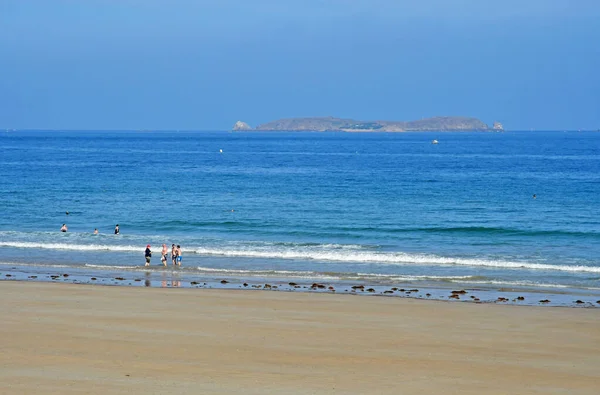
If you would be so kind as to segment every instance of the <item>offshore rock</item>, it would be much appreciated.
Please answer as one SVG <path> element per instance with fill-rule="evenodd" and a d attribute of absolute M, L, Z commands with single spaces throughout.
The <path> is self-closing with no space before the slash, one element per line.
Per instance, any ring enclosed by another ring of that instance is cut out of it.
<path fill-rule="evenodd" d="M 237 121 L 234 125 L 232 129 L 234 131 L 239 131 L 252 130 L 252 127 L 248 124 L 246 123 L 241 121 Z"/>

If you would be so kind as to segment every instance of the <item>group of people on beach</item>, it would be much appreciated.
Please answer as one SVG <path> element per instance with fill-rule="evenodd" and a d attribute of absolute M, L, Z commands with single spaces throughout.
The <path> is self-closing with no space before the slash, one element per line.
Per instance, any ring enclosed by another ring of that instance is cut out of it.
<path fill-rule="evenodd" d="M 172 244 L 171 249 L 171 258 L 173 266 L 181 266 L 182 257 L 182 253 L 181 246 L 179 245 Z M 165 267 L 167 266 L 168 254 L 169 253 L 168 248 L 166 244 L 162 244 L 161 257 L 161 261 Z M 151 244 L 147 244 L 145 251 L 145 266 L 150 266 L 151 256 L 152 258 Z"/>
<path fill-rule="evenodd" d="M 181 246 L 179 245 L 172 244 L 171 249 L 171 259 L 173 266 L 181 266 L 182 257 L 182 253 Z M 169 252 L 166 244 L 162 244 L 161 257 L 161 261 L 165 267 L 167 266 L 168 256 Z M 150 244 L 147 244 L 145 251 L 145 266 L 149 266 L 151 261 L 152 253 Z M 120 234 L 119 224 L 116 224 L 114 231 L 115 236 L 116 235 Z M 63 224 L 60 230 L 62 232 L 67 232 L 68 228 L 66 224 Z M 95 228 L 92 234 L 97 234 L 99 233 L 97 228 Z"/>

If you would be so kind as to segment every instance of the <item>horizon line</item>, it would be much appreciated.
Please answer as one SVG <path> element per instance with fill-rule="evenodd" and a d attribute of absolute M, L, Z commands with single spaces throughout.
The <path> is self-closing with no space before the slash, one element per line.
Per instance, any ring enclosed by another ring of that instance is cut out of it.
<path fill-rule="evenodd" d="M 103 129 L 92 128 L 90 129 L 70 128 L 0 128 L 0 134 L 3 130 L 5 133 L 35 131 L 44 132 L 141 132 L 145 133 L 158 132 L 181 132 L 185 133 L 196 132 L 233 132 L 237 133 L 252 132 L 301 132 L 316 133 L 339 132 L 344 133 L 344 131 L 333 130 L 329 131 L 307 130 L 259 130 L 255 129 L 245 130 L 219 129 L 126 129 L 117 128 Z M 600 129 L 579 129 L 521 129 L 505 129 L 499 132 L 579 132 L 600 132 Z M 475 129 L 471 130 L 413 130 L 396 132 L 376 131 L 353 131 L 347 133 L 402 133 L 441 132 L 458 132 L 462 133 L 471 131 L 476 132 L 487 132 L 488 130 L 479 130 Z M 498 132 L 490 129 L 491 132 Z"/>

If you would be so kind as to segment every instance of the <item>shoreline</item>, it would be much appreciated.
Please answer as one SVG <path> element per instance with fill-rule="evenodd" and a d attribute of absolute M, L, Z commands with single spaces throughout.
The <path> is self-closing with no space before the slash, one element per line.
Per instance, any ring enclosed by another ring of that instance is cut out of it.
<path fill-rule="evenodd" d="M 103 287 L 78 284 L 5 281 L 0 283 L 1 311 L 3 318 L 0 363 L 0 377 L 5 394 L 36 393 L 53 394 L 76 393 L 106 394 L 145 393 L 176 394 L 184 393 L 245 394 L 277 393 L 300 394 L 392 393 L 407 392 L 462 394 L 544 394 L 549 393 L 596 394 L 600 377 L 600 315 L 588 309 L 551 309 L 532 306 L 527 308 L 464 303 L 439 303 L 403 298 L 353 298 L 315 293 L 210 291 L 183 289 L 173 292 L 165 289 L 128 287 Z"/>
<path fill-rule="evenodd" d="M 183 276 L 171 267 L 148 270 L 141 268 L 136 271 L 109 271 L 95 275 L 78 273 L 72 268 L 65 267 L 58 271 L 41 273 L 41 271 L 19 270 L 15 267 L 0 268 L 0 282 L 25 282 L 74 284 L 102 286 L 203 289 L 272 291 L 283 292 L 370 296 L 389 298 L 445 301 L 478 304 L 500 304 L 522 306 L 566 307 L 575 308 L 600 308 L 600 293 L 582 289 L 535 289 L 524 287 L 496 287 L 480 285 L 458 284 L 437 285 L 404 283 L 390 284 L 383 284 L 343 281 L 334 281 L 273 277 L 252 277 L 215 275 L 207 276 L 206 274 L 191 276 L 187 273 Z"/>

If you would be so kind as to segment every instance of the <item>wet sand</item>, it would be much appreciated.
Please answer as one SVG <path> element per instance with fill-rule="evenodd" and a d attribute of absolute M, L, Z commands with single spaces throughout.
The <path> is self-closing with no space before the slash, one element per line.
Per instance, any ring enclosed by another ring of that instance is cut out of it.
<path fill-rule="evenodd" d="M 0 394 L 121 394 L 242 393 L 249 394 L 282 393 L 296 394 L 335 393 L 385 394 L 389 393 L 502 394 L 597 394 L 600 388 L 600 315 L 597 309 L 544 307 L 440 302 L 411 299 L 306 293 L 230 290 L 144 288 L 2 281 L 0 285 L 2 323 L 0 327 Z"/>

